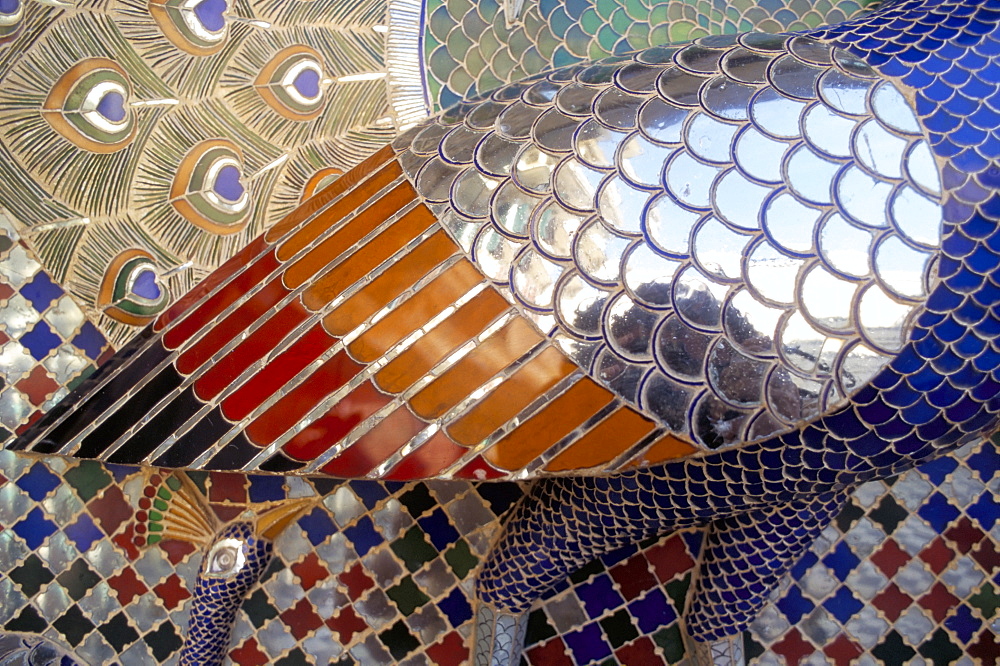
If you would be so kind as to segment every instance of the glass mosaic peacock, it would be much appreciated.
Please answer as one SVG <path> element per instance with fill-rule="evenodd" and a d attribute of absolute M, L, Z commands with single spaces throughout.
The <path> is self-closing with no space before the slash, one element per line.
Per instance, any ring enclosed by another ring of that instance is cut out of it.
<path fill-rule="evenodd" d="M 742 662 L 740 635 L 776 584 L 861 482 L 899 473 L 996 429 L 998 407 L 997 222 L 1000 217 L 1000 109 L 1000 7 L 990 1 L 896 0 L 867 17 L 799 34 L 710 37 L 553 70 L 466 101 L 411 129 L 308 199 L 181 298 L 14 445 L 15 449 L 162 467 L 388 479 L 447 478 L 533 481 L 479 574 L 474 664 L 518 664 L 527 611 L 538 597 L 593 557 L 658 534 L 701 524 L 709 533 L 685 623 L 697 659 L 717 665 Z M 104 96 L 58 96 L 43 113 L 107 119 L 105 135 L 87 135 L 110 153 L 133 129 L 111 130 L 126 83 L 114 63 L 91 62 L 72 86 L 99 72 Z M 242 194 L 225 146 L 199 145 L 189 177 L 211 177 L 230 210 Z M 309 112 L 284 101 L 288 114 Z"/>

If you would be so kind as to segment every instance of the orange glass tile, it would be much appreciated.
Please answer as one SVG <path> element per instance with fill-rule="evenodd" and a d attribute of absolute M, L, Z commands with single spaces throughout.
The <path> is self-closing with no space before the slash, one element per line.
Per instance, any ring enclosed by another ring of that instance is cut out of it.
<path fill-rule="evenodd" d="M 468 261 L 463 259 L 450 267 L 387 315 L 370 327 L 347 348 L 354 357 L 362 362 L 372 362 L 412 332 L 424 325 L 483 279 L 477 269 Z M 343 335 L 361 322 L 345 321 L 335 316 L 341 308 L 337 308 L 324 319 L 324 326 L 334 335 Z M 351 303 L 355 296 L 346 303 Z"/>
<path fill-rule="evenodd" d="M 299 252 L 309 246 L 318 238 L 360 207 L 366 201 L 401 175 L 401 167 L 394 161 L 389 163 L 368 179 L 358 184 L 339 200 L 302 227 L 283 243 L 279 246 L 278 255 L 282 261 L 286 261 Z M 327 201 L 334 198 L 328 194 L 329 190 L 324 190 L 316 196 Z M 311 200 L 302 206 L 309 206 Z"/>
<path fill-rule="evenodd" d="M 270 229 L 265 236 L 267 242 L 274 242 L 293 229 L 325 206 L 333 199 L 367 179 L 384 165 L 391 160 L 396 164 L 391 146 L 386 146 L 361 162 L 329 186 L 323 189 L 312 198 L 304 202 Z M 375 188 L 374 192 L 381 188 Z"/>
<path fill-rule="evenodd" d="M 696 447 L 672 435 L 666 435 L 652 444 L 645 452 L 634 460 L 629 466 L 633 466 L 654 464 L 689 455 L 697 451 Z"/>
<path fill-rule="evenodd" d="M 654 430 L 656 424 L 631 408 L 623 406 L 614 412 L 577 441 L 572 444 L 553 459 L 545 468 L 549 471 L 564 471 L 591 468 L 610 461 Z"/>
<path fill-rule="evenodd" d="M 544 338 L 523 318 L 515 318 L 487 339 L 412 398 L 410 404 L 416 414 L 427 419 L 438 418 L 495 375 L 526 353 Z"/>
<path fill-rule="evenodd" d="M 466 453 L 466 449 L 453 443 L 444 433 L 439 431 L 415 451 L 406 456 L 403 460 L 386 474 L 383 478 L 401 481 L 430 478 L 437 475 L 451 465 Z"/>
<path fill-rule="evenodd" d="M 460 250 L 443 231 L 438 231 L 337 307 L 324 318 L 324 323 L 332 335 L 343 335 L 362 323 L 373 314 L 399 296 L 430 271 Z"/>
<path fill-rule="evenodd" d="M 343 478 L 359 477 L 368 473 L 387 458 L 399 450 L 427 425 L 412 415 L 404 406 L 400 406 L 377 425 L 347 448 L 322 468 L 323 473 Z"/>
<path fill-rule="evenodd" d="M 303 294 L 303 301 L 310 309 L 317 311 L 338 296 L 349 287 L 369 274 L 377 267 L 436 222 L 436 218 L 425 206 L 419 206 L 402 217 L 369 242 L 356 250 L 344 261 L 315 281 Z"/>
<path fill-rule="evenodd" d="M 176 349 L 204 327 L 229 306 L 264 281 L 279 265 L 272 249 L 255 261 L 242 273 L 233 278 L 200 306 L 164 333 L 163 342 L 168 349 Z"/>
<path fill-rule="evenodd" d="M 448 428 L 449 435 L 458 443 L 464 446 L 474 446 L 490 435 L 558 382 L 579 368 L 553 347 L 549 347 L 520 368 L 491 393 L 481 400 Z"/>
<path fill-rule="evenodd" d="M 525 422 L 520 425 L 484 453 L 486 460 L 502 469 L 517 470 L 532 461 L 595 414 L 613 399 L 612 394 L 589 378 L 583 378 L 572 386 Z"/>
<path fill-rule="evenodd" d="M 376 203 L 358 212 L 356 216 L 310 250 L 301 258 L 289 266 L 284 273 L 284 280 L 290 289 L 294 289 L 307 282 L 328 264 L 342 255 L 358 242 L 395 214 L 407 204 L 414 200 L 416 193 L 408 183 L 403 183 L 389 191 Z"/>
<path fill-rule="evenodd" d="M 365 381 L 358 386 L 336 403 L 324 414 L 284 444 L 282 448 L 285 453 L 298 460 L 311 461 L 344 438 L 355 426 L 391 402 L 392 398 L 378 391 L 370 381 Z M 383 437 L 396 441 L 400 438 L 389 431 L 380 431 Z M 397 449 L 413 435 L 408 435 L 396 444 Z"/>
<path fill-rule="evenodd" d="M 476 336 L 494 319 L 509 308 L 509 304 L 495 291 L 487 289 L 474 297 L 390 362 L 374 376 L 376 381 L 383 389 L 393 393 L 401 392 L 427 373 L 430 369 L 458 347 Z"/>
<path fill-rule="evenodd" d="M 211 358 L 211 357 L 273 307 L 290 292 L 277 280 L 273 280 L 223 319 L 206 330 L 200 340 L 179 356 L 175 364 L 179 372 L 189 375 Z"/>

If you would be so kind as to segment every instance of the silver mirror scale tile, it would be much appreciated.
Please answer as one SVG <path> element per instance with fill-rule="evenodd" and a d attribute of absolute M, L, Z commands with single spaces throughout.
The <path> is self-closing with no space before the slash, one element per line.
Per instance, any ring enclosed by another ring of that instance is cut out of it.
<path fill-rule="evenodd" d="M 704 38 L 686 47 L 657 47 L 590 65 L 562 68 L 461 104 L 405 133 L 394 144 L 405 171 L 422 197 L 435 207 L 447 230 L 511 301 L 591 375 L 674 433 L 709 449 L 766 438 L 792 429 L 836 407 L 865 385 L 905 343 L 913 319 L 936 279 L 934 256 L 942 235 L 941 182 L 938 168 L 905 95 L 855 57 L 811 38 L 752 34 Z"/>

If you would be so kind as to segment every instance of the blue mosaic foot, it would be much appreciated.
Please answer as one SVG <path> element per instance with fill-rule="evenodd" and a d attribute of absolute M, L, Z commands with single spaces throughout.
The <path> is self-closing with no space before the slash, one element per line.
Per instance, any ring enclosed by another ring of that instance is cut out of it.
<path fill-rule="evenodd" d="M 528 617 L 528 613 L 510 613 L 495 609 L 488 604 L 480 603 L 477 610 L 475 623 L 474 652 L 472 659 L 473 666 L 516 666 L 520 663 Z"/>

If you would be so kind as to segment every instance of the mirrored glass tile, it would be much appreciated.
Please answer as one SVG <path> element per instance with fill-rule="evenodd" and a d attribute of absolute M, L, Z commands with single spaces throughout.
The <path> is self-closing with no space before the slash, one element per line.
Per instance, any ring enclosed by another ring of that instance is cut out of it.
<path fill-rule="evenodd" d="M 800 202 L 791 193 L 781 191 L 778 195 L 768 201 L 764 210 L 763 218 L 764 228 L 770 240 L 780 248 L 792 253 L 809 253 L 812 249 L 813 234 L 822 212 Z"/>
<path fill-rule="evenodd" d="M 492 99 L 503 102 L 510 102 L 519 99 L 525 91 L 531 84 L 523 80 L 503 86 L 492 92 L 490 96 Z"/>
<path fill-rule="evenodd" d="M 872 228 L 884 228 L 887 224 L 886 215 L 888 199 L 892 191 L 892 184 L 877 180 L 854 165 L 849 165 L 839 176 L 835 184 L 836 196 L 841 209 L 855 221 Z"/>
<path fill-rule="evenodd" d="M 619 67 L 617 63 L 605 61 L 601 63 L 587 66 L 582 69 L 577 73 L 576 78 L 580 83 L 596 86 L 609 83 L 612 81 L 615 73 Z"/>
<path fill-rule="evenodd" d="M 674 55 L 682 47 L 665 45 L 663 46 L 657 46 L 637 52 L 635 56 L 636 61 L 648 64 L 672 64 Z"/>
<path fill-rule="evenodd" d="M 872 94 L 871 103 L 874 114 L 881 123 L 900 132 L 912 134 L 921 134 L 921 128 L 910 105 L 899 91 L 890 82 L 883 82 L 877 86 Z"/>
<path fill-rule="evenodd" d="M 733 154 L 734 160 L 742 172 L 758 180 L 774 183 L 782 183 L 783 177 L 781 167 L 784 155 L 790 144 L 770 138 L 751 126 L 747 126 L 736 137 Z"/>
<path fill-rule="evenodd" d="M 878 78 L 878 73 L 862 60 L 853 54 L 843 49 L 838 48 L 834 48 L 833 53 L 833 59 L 835 64 L 846 72 L 854 76 L 872 78 Z"/>
<path fill-rule="evenodd" d="M 475 152 L 475 163 L 479 169 L 491 175 L 501 177 L 510 175 L 510 171 L 518 152 L 522 147 L 520 143 L 507 139 L 496 133 L 490 133 L 479 143 Z"/>
<path fill-rule="evenodd" d="M 587 212 L 596 210 L 596 195 L 602 181 L 607 174 L 588 167 L 574 157 L 566 160 L 557 168 L 554 180 L 554 192 L 559 201 L 570 208 Z"/>
<path fill-rule="evenodd" d="M 698 43 L 694 43 L 684 47 L 674 55 L 674 62 L 679 66 L 694 73 L 709 74 L 718 71 L 720 59 L 725 52 L 724 48 L 711 48 Z"/>
<path fill-rule="evenodd" d="M 528 306 L 544 310 L 552 309 L 554 287 L 564 267 L 545 258 L 532 247 L 528 246 L 523 249 L 514 264 L 511 273 L 511 286 L 518 297 Z"/>
<path fill-rule="evenodd" d="M 542 80 L 532 85 L 522 93 L 521 98 L 527 103 L 538 106 L 547 106 L 553 103 L 557 93 L 561 90 L 562 86 L 550 80 Z"/>
<path fill-rule="evenodd" d="M 50 323 L 57 333 L 64 338 L 71 339 L 85 319 L 83 312 L 68 295 L 64 295 L 44 314 L 43 318 Z"/>
<path fill-rule="evenodd" d="M 474 258 L 480 270 L 489 278 L 498 282 L 508 282 L 510 277 L 510 267 L 522 244 L 505 237 L 490 226 L 485 226 L 479 235 L 474 246 Z"/>
<path fill-rule="evenodd" d="M 699 105 L 699 92 L 701 87 L 708 79 L 702 76 L 696 75 L 678 68 L 672 68 L 664 71 L 660 76 L 657 83 L 658 92 L 667 101 L 682 107 L 694 107 Z"/>
<path fill-rule="evenodd" d="M 652 350 L 653 330 L 663 314 L 646 309 L 635 302 L 626 293 L 619 293 L 608 306 L 606 314 L 605 338 L 616 353 L 633 362 L 647 362 L 652 360 Z"/>
<path fill-rule="evenodd" d="M 662 194 L 657 196 L 646 211 L 645 224 L 645 231 L 652 243 L 662 250 L 668 253 L 681 256 L 686 256 L 690 254 L 691 232 L 703 213 L 692 211 L 680 206 L 669 194 Z"/>
<path fill-rule="evenodd" d="M 505 103 L 489 100 L 481 103 L 466 116 L 465 123 L 470 127 L 474 129 L 485 130 L 490 130 L 494 129 L 498 116 L 509 106 Z"/>
<path fill-rule="evenodd" d="M 819 415 L 824 384 L 816 380 L 804 378 L 791 372 L 787 368 L 779 366 L 767 378 L 765 393 L 768 407 L 773 414 L 786 423 L 795 424 L 811 419 Z"/>
<path fill-rule="evenodd" d="M 485 218 L 490 213 L 490 199 L 493 193 L 503 181 L 499 179 L 489 177 L 472 168 L 463 172 L 456 180 L 452 189 L 452 203 L 458 211 L 470 217 Z"/>
<path fill-rule="evenodd" d="M 332 494 L 323 499 L 323 503 L 330 511 L 335 522 L 342 528 L 343 528 L 365 513 L 365 507 L 347 485 L 340 487 Z"/>
<path fill-rule="evenodd" d="M 572 213 L 561 206 L 551 198 L 536 211 L 535 232 L 531 235 L 541 250 L 556 258 L 570 258 L 572 250 L 572 244 L 580 227 L 587 218 L 583 216 Z"/>
<path fill-rule="evenodd" d="M 742 258 L 747 245 L 751 241 L 751 236 L 735 232 L 713 216 L 709 216 L 700 222 L 694 232 L 693 243 L 693 255 L 702 270 L 719 280 L 735 280 L 740 278 Z"/>
<path fill-rule="evenodd" d="M 796 36 L 789 40 L 787 44 L 788 50 L 794 55 L 805 62 L 816 65 L 827 65 L 832 64 L 832 47 L 807 36 Z"/>
<path fill-rule="evenodd" d="M 744 121 L 748 119 L 749 101 L 758 89 L 753 86 L 735 82 L 723 76 L 714 78 L 701 89 L 702 103 L 703 107 L 712 114 L 720 118 L 731 121 Z"/>
<path fill-rule="evenodd" d="M 537 117 L 542 113 L 542 109 L 528 105 L 519 101 L 512 104 L 503 111 L 496 120 L 496 127 L 498 132 L 511 139 L 524 139 L 529 137 L 531 133 L 531 127 Z"/>
<path fill-rule="evenodd" d="M 655 359 L 662 369 L 671 376 L 682 381 L 699 382 L 704 381 L 705 360 L 712 342 L 717 338 L 713 335 L 694 330 L 674 315 L 667 317 L 655 333 L 654 346 Z"/>
<path fill-rule="evenodd" d="M 791 56 L 781 56 L 771 66 L 768 73 L 768 77 L 772 85 L 783 94 L 799 99 L 808 100 L 817 98 L 817 81 L 824 72 L 823 68 L 806 65 Z"/>
<path fill-rule="evenodd" d="M 622 272 L 623 282 L 638 301 L 652 307 L 667 307 L 671 305 L 671 283 L 676 272 L 683 266 L 682 262 L 664 257 L 657 253 L 644 242 L 633 247 L 626 257 Z"/>
<path fill-rule="evenodd" d="M 884 352 L 897 352 L 903 344 L 903 333 L 905 323 L 913 307 L 899 303 L 888 296 L 876 285 L 873 285 L 862 294 L 858 310 L 859 328 L 866 341 L 872 346 Z"/>
<path fill-rule="evenodd" d="M 408 149 L 413 139 L 423 128 L 421 125 L 416 125 L 402 132 L 394 138 L 391 144 L 394 150 L 398 152 L 402 152 Z"/>
<path fill-rule="evenodd" d="M 681 144 L 683 126 L 691 111 L 668 103 L 657 98 L 653 98 L 644 104 L 639 113 L 638 121 L 639 127 L 645 136 L 660 143 L 673 144 Z"/>
<path fill-rule="evenodd" d="M 751 100 L 751 118 L 755 126 L 770 135 L 777 138 L 797 138 L 800 133 L 800 117 L 807 106 L 807 102 L 789 98 L 770 88 L 765 88 Z"/>
<path fill-rule="evenodd" d="M 908 146 L 905 140 L 888 132 L 874 120 L 870 120 L 861 124 L 853 138 L 854 151 L 861 163 L 874 173 L 887 178 L 902 178 L 902 162 L 903 154 Z"/>
<path fill-rule="evenodd" d="M 706 391 L 698 399 L 693 411 L 692 431 L 697 440 L 711 449 L 723 448 L 740 442 L 751 413 L 735 409 L 710 393 Z"/>
<path fill-rule="evenodd" d="M 842 344 L 840 340 L 829 337 L 811 325 L 800 312 L 795 311 L 784 323 L 779 332 L 778 342 L 780 355 L 785 363 L 808 375 L 824 376 L 829 374 Z"/>
<path fill-rule="evenodd" d="M 638 363 L 629 361 L 610 348 L 604 347 L 594 361 L 592 371 L 597 380 L 628 402 L 637 402 L 637 395 L 640 383 L 650 366 L 646 363 Z"/>
<path fill-rule="evenodd" d="M 398 160 L 401 166 L 403 171 L 411 181 L 415 179 L 419 171 L 430 158 L 429 156 L 419 155 L 409 151 L 405 151 L 398 156 Z"/>
<path fill-rule="evenodd" d="M 633 133 L 622 143 L 619 156 L 620 167 L 625 176 L 634 183 L 650 187 L 657 187 L 661 185 L 663 167 L 673 150 L 653 143 L 638 133 Z"/>
<path fill-rule="evenodd" d="M 849 394 L 868 384 L 875 375 L 879 371 L 891 360 L 889 356 L 882 354 L 859 342 L 852 346 L 844 353 L 839 365 L 838 381 L 842 392 Z"/>
<path fill-rule="evenodd" d="M 552 171 L 562 158 L 544 152 L 532 144 L 528 144 L 518 156 L 515 162 L 512 175 L 515 181 L 523 188 L 531 192 L 543 194 L 551 190 L 551 181 Z"/>
<path fill-rule="evenodd" d="M 728 51 L 721 60 L 721 69 L 726 76 L 737 81 L 750 84 L 761 84 L 766 82 L 766 73 L 768 65 L 773 60 L 773 56 L 757 53 L 740 47 Z"/>
<path fill-rule="evenodd" d="M 673 304 L 678 314 L 688 323 L 698 328 L 721 332 L 721 309 L 729 288 L 706 278 L 692 265 L 681 271 L 675 279 L 673 294 Z"/>
<path fill-rule="evenodd" d="M 740 289 L 725 305 L 723 316 L 723 323 L 725 334 L 735 346 L 744 352 L 753 355 L 766 356 L 775 355 L 774 340 L 778 323 L 785 310 L 766 305 L 755 299 L 751 293 L 745 289 Z"/>
<path fill-rule="evenodd" d="M 593 279 L 602 282 L 613 283 L 619 278 L 620 268 L 622 258 L 631 241 L 614 234 L 598 221 L 596 220 L 585 225 L 579 234 L 574 249 L 574 259 L 580 270 Z"/>
<path fill-rule="evenodd" d="M 528 227 L 532 212 L 538 204 L 540 199 L 521 190 L 511 181 L 506 181 L 500 187 L 493 198 L 491 204 L 491 219 L 500 229 L 513 236 L 528 238 Z"/>
<path fill-rule="evenodd" d="M 851 327 L 853 310 L 858 287 L 856 283 L 842 279 L 829 272 L 822 264 L 817 263 L 806 271 L 801 281 L 799 301 L 813 324 L 819 327 L 836 331 L 845 331 Z"/>
<path fill-rule="evenodd" d="M 785 50 L 785 46 L 788 39 L 786 35 L 763 33 L 765 32 L 750 32 L 738 36 L 738 43 L 748 48 L 766 53 Z"/>
<path fill-rule="evenodd" d="M 665 179 L 667 189 L 678 201 L 691 207 L 707 209 L 711 203 L 711 186 L 723 167 L 706 164 L 697 160 L 687 152 L 680 152 L 673 157 L 666 168 Z"/>
<path fill-rule="evenodd" d="M 870 274 L 870 254 L 873 237 L 871 232 L 860 228 L 850 223 L 838 213 L 832 213 L 823 220 L 818 238 L 820 255 L 828 266 L 839 273 L 858 278 L 862 278 Z"/>
<path fill-rule="evenodd" d="M 762 402 L 763 387 L 764 379 L 770 367 L 769 363 L 743 355 L 724 338 L 719 338 L 713 345 L 708 355 L 707 364 L 707 378 L 710 386 L 722 400 L 738 408 L 750 408 L 759 406 Z"/>
<path fill-rule="evenodd" d="M 761 229 L 760 217 L 766 198 L 772 193 L 772 189 L 750 181 L 735 169 L 731 169 L 722 175 L 716 182 L 713 198 L 716 212 L 727 222 L 733 226 L 750 231 Z"/>
<path fill-rule="evenodd" d="M 583 337 L 595 337 L 601 335 L 602 313 L 609 296 L 609 292 L 599 289 L 591 284 L 579 274 L 573 273 L 558 285 L 555 300 L 557 313 L 561 322 L 572 332 Z"/>
<path fill-rule="evenodd" d="M 706 161 L 723 163 L 730 161 L 731 150 L 733 138 L 739 126 L 721 122 L 704 113 L 699 113 L 693 117 L 686 128 L 684 140 L 686 147 L 696 156 Z"/>
<path fill-rule="evenodd" d="M 84 369 L 89 363 L 83 358 L 70 345 L 62 345 L 56 352 L 45 359 L 42 364 L 59 384 L 65 384 Z M 0 352 L 0 367 L 6 368 L 8 379 L 20 374 L 22 367 L 26 370 L 31 366 L 22 366 L 24 351 L 18 343 L 10 342 Z M 29 361 L 33 360 L 28 356 Z"/>
<path fill-rule="evenodd" d="M 436 119 L 439 124 L 448 125 L 454 125 L 461 122 L 479 103 L 479 101 L 465 101 L 450 107 L 440 114 Z"/>
<path fill-rule="evenodd" d="M 444 202 L 449 200 L 452 184 L 456 178 L 464 169 L 463 167 L 446 163 L 440 157 L 435 156 L 422 167 L 416 179 L 416 189 L 426 200 L 434 202 Z"/>
<path fill-rule="evenodd" d="M 569 115 L 582 116 L 589 116 L 592 112 L 594 99 L 600 90 L 580 84 L 575 83 L 566 86 L 556 95 L 556 107 L 563 112 Z"/>
<path fill-rule="evenodd" d="M 538 119 L 532 130 L 533 140 L 543 149 L 556 152 L 567 152 L 572 150 L 574 133 L 581 123 L 581 118 L 566 115 L 551 107 Z"/>
<path fill-rule="evenodd" d="M 810 145 L 830 156 L 842 158 L 848 158 L 852 156 L 851 147 L 851 134 L 856 124 L 854 120 L 836 114 L 820 102 L 809 107 L 803 118 L 803 125 L 804 135 Z"/>
<path fill-rule="evenodd" d="M 938 197 L 941 192 L 941 185 L 940 176 L 936 164 L 926 141 L 922 140 L 912 145 L 906 156 L 905 163 L 906 172 L 911 181 L 927 193 Z"/>
<path fill-rule="evenodd" d="M 819 96 L 822 101 L 838 111 L 853 115 L 863 115 L 868 111 L 866 102 L 869 90 L 874 82 L 870 80 L 860 79 L 843 73 L 835 69 L 829 69 L 818 81 Z"/>
<path fill-rule="evenodd" d="M 432 155 L 437 154 L 440 141 L 451 128 L 432 122 L 416 135 L 410 145 L 410 150 L 415 153 L 426 155 Z"/>
<path fill-rule="evenodd" d="M 598 210 L 605 222 L 616 231 L 631 235 L 639 235 L 642 231 L 642 219 L 644 208 L 653 195 L 649 192 L 632 187 L 620 177 L 616 175 L 605 181 L 598 196 Z"/>
<path fill-rule="evenodd" d="M 615 166 L 615 155 L 619 145 L 628 134 L 611 130 L 593 120 L 589 120 L 579 128 L 575 138 L 575 154 L 585 163 L 598 168 L 611 168 Z"/>
<path fill-rule="evenodd" d="M 463 125 L 455 128 L 445 137 L 440 146 L 440 155 L 449 162 L 467 164 L 472 162 L 476 148 L 480 140 L 485 136 L 485 132 L 470 129 Z"/>
<path fill-rule="evenodd" d="M 790 188 L 801 198 L 815 204 L 831 204 L 833 199 L 832 194 L 832 183 L 842 165 L 838 163 L 821 157 L 803 144 L 797 148 L 788 156 L 786 163 L 786 170 L 787 178 Z"/>
<path fill-rule="evenodd" d="M 624 66 L 617 70 L 615 77 L 616 84 L 626 91 L 639 94 L 650 93 L 656 91 L 656 81 L 663 68 L 637 63 L 633 63 Z"/>
<path fill-rule="evenodd" d="M 450 208 L 441 220 L 442 224 L 451 236 L 460 246 L 466 252 L 470 252 L 476 236 L 483 225 L 483 221 L 473 221 L 467 220 L 461 217 Z"/>
<path fill-rule="evenodd" d="M 931 257 L 929 253 L 912 248 L 895 236 L 888 236 L 876 248 L 873 260 L 873 268 L 881 283 L 897 296 L 906 299 L 919 299 L 925 296 L 924 285 L 924 277 Z"/>
<path fill-rule="evenodd" d="M 614 129 L 623 130 L 630 130 L 636 127 L 637 118 L 640 106 L 645 102 L 646 98 L 629 93 L 616 88 L 609 88 L 599 95 L 594 104 L 594 110 L 596 117 L 601 123 Z"/>
<path fill-rule="evenodd" d="M 30 302 L 18 292 L 8 297 L 6 306 L 0 310 L 0 322 L 8 336 L 17 339 L 30 329 L 41 319 L 40 315 Z"/>

